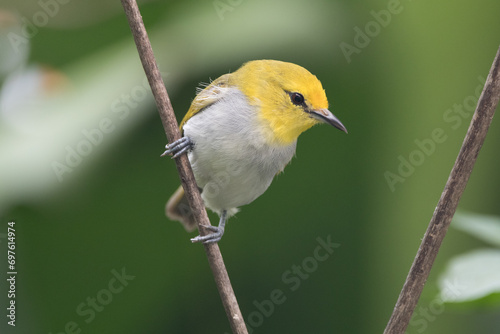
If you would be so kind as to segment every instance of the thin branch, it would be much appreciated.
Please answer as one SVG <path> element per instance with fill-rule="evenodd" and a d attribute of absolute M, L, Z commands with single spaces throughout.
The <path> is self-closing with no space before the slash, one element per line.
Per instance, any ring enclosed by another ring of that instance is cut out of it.
<path fill-rule="evenodd" d="M 480 150 L 484 141 L 500 98 L 500 47 L 491 68 L 482 93 L 479 99 L 477 107 L 457 158 L 433 215 L 398 299 L 391 317 L 383 334 L 401 334 L 405 332 L 438 252 L 465 188 Z"/>
<path fill-rule="evenodd" d="M 169 142 L 177 140 L 181 136 L 172 106 L 155 59 L 153 52 L 142 18 L 135 0 L 121 0 L 135 41 L 142 64 L 152 90 L 161 119 Z M 226 270 L 224 262 L 217 243 L 211 243 L 204 246 L 211 269 L 233 332 L 239 334 L 248 334 L 247 330 Z M 184 154 L 175 160 L 178 172 L 194 217 L 198 225 L 200 235 L 204 235 L 208 232 L 199 226 L 210 225 L 203 201 L 201 197 L 187 156 Z"/>

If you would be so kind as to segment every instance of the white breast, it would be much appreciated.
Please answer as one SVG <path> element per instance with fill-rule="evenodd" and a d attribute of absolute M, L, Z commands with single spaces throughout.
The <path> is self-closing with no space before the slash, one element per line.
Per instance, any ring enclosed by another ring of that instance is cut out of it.
<path fill-rule="evenodd" d="M 229 216 L 237 211 L 237 207 L 250 203 L 262 194 L 269 186 L 274 176 L 282 170 L 295 154 L 296 142 L 286 146 L 277 144 L 273 145 L 266 142 L 262 133 L 261 122 L 257 117 L 256 108 L 248 104 L 245 95 L 235 88 L 223 88 L 220 100 L 199 112 L 186 122 L 183 127 L 184 135 L 189 137 L 194 143 L 194 149 L 188 154 L 198 186 L 203 189 L 202 194 L 206 206 L 217 213 L 227 209 Z"/>

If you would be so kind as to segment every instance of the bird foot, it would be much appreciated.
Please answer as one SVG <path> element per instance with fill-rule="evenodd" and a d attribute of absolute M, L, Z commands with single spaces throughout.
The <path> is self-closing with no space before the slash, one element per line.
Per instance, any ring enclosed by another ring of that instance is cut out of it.
<path fill-rule="evenodd" d="M 208 234 L 203 236 L 200 235 L 196 237 L 191 239 L 191 242 L 194 243 L 201 242 L 206 244 L 209 243 L 216 243 L 220 241 L 224 233 L 224 227 L 219 226 L 215 226 L 209 225 L 211 226 L 200 225 L 200 226 L 213 232 L 213 233 Z"/>
<path fill-rule="evenodd" d="M 182 154 L 193 148 L 194 144 L 191 140 L 190 138 L 185 136 L 176 141 L 165 146 L 166 150 L 161 156 L 162 157 L 166 155 L 172 155 L 172 159 L 179 157 Z"/>

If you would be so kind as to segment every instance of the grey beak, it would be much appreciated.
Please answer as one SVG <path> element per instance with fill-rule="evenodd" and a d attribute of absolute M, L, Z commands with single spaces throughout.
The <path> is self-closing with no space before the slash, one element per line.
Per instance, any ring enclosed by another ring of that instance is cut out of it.
<path fill-rule="evenodd" d="M 331 113 L 328 109 L 317 109 L 319 110 L 314 110 L 310 111 L 310 115 L 314 118 L 315 118 L 325 123 L 329 124 L 342 131 L 346 133 L 348 133 L 346 128 L 345 127 L 338 118 Z"/>

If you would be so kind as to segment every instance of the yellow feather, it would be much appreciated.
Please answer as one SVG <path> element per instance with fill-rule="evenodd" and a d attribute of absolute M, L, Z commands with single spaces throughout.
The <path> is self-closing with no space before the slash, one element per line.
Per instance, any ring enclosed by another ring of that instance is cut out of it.
<path fill-rule="evenodd" d="M 305 99 L 306 107 L 310 109 L 319 109 L 328 108 L 328 103 L 325 92 L 319 80 L 303 67 L 290 63 L 272 60 L 258 60 L 248 62 L 235 72 L 233 80 L 249 99 L 249 103 L 260 107 L 260 115 L 263 125 L 269 127 L 268 140 L 284 145 L 288 145 L 297 139 L 300 134 L 319 122 L 318 120 L 312 118 L 304 111 L 303 107 L 294 105 L 291 101 L 289 93 L 297 92 L 303 95 Z"/>
<path fill-rule="evenodd" d="M 218 101 L 220 97 L 220 88 L 236 86 L 246 95 L 250 104 L 258 107 L 263 133 L 268 141 L 284 145 L 288 145 L 297 139 L 300 134 L 319 122 L 317 119 L 311 118 L 302 106 L 294 105 L 291 101 L 289 94 L 297 92 L 303 95 L 305 99 L 305 108 L 313 110 L 325 109 L 329 107 L 325 92 L 319 80 L 303 67 L 290 63 L 272 60 L 257 60 L 248 62 L 233 73 L 223 75 L 214 81 L 199 93 L 193 101 L 190 108 L 181 123 L 180 128 L 190 119 L 205 108 Z"/>

